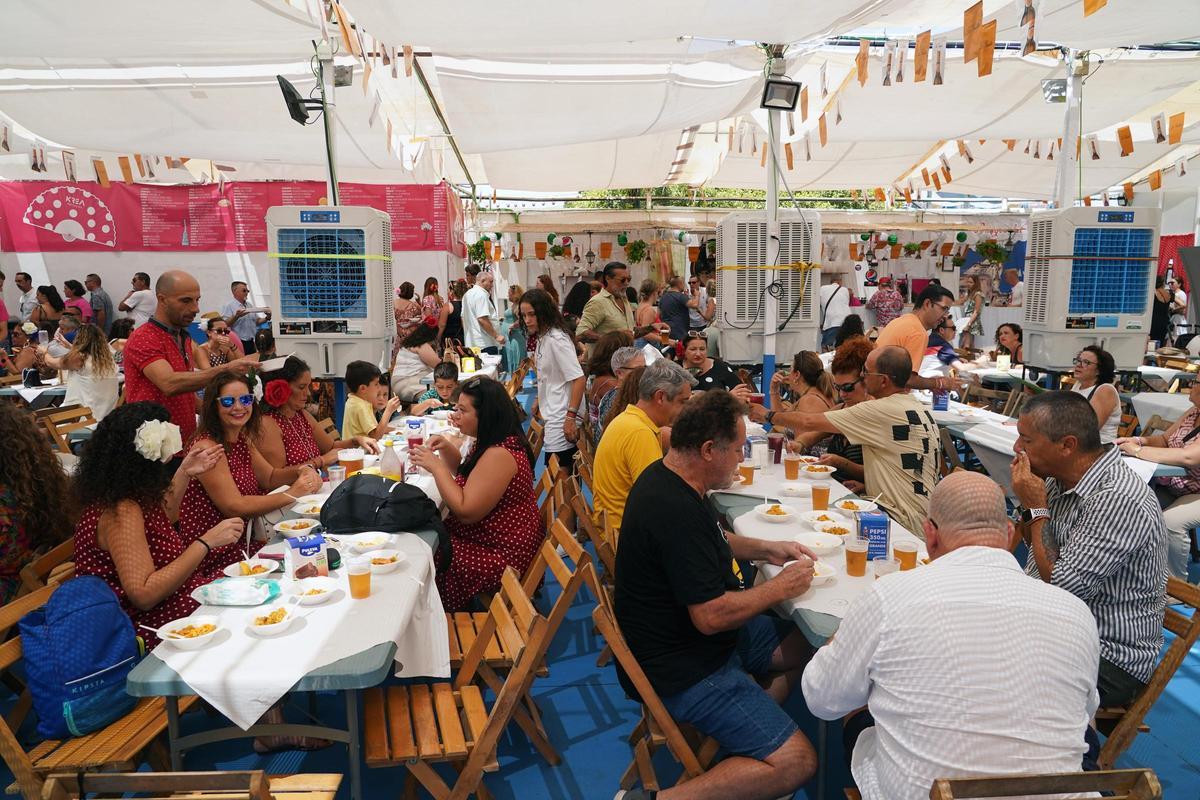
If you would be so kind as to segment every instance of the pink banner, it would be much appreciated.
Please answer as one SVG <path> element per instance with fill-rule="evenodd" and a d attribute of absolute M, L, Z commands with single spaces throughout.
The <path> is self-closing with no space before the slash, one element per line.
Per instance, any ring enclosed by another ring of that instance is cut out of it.
<path fill-rule="evenodd" d="M 94 182 L 66 183 L 32 181 L 0 183 L 0 251 L 21 252 L 142 251 L 268 251 L 265 210 L 276 205 L 318 205 L 326 195 L 325 184 L 317 182 L 268 182 L 211 184 L 199 186 L 165 186 L 113 183 L 107 189 Z M 370 206 L 391 215 L 393 251 L 443 250 L 465 257 L 462 205 L 449 185 L 382 185 L 342 183 L 340 187 L 342 206 Z"/>

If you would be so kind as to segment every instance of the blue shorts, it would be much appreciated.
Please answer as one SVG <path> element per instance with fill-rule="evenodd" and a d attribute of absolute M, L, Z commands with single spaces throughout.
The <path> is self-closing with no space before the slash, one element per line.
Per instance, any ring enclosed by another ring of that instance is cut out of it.
<path fill-rule="evenodd" d="M 725 752 L 762 761 L 782 746 L 798 729 L 794 721 L 754 680 L 752 676 L 766 674 L 771 656 L 787 635 L 796 629 L 791 622 L 760 614 L 740 629 L 736 650 L 723 666 L 682 692 L 661 698 L 668 711 L 677 722 L 690 724 L 706 735 L 717 740 Z"/>

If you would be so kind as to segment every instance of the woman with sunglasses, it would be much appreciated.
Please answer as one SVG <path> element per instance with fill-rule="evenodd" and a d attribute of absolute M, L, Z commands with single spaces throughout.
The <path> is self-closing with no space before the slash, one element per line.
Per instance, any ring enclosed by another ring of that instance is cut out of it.
<path fill-rule="evenodd" d="M 187 450 L 222 447 L 224 458 L 218 458 L 215 467 L 189 480 L 180 505 L 179 528 L 185 542 L 189 542 L 224 519 L 236 517 L 248 519 L 293 505 L 296 497 L 319 492 L 321 479 L 311 467 L 273 467 L 252 443 L 261 426 L 261 415 L 251 389 L 243 376 L 223 371 L 214 376 L 205 389 L 198 429 Z M 240 560 L 243 540 L 213 549 L 204 562 L 206 571 L 216 571 Z M 287 493 L 269 494 L 265 492 L 291 484 Z M 252 550 L 262 543 L 251 543 Z"/>
<path fill-rule="evenodd" d="M 1114 383 L 1115 375 L 1115 361 L 1111 354 L 1099 346 L 1093 345 L 1082 349 L 1074 360 L 1072 391 L 1084 395 L 1096 413 L 1102 440 L 1107 442 L 1117 439 L 1121 413 L 1121 403 L 1119 393 Z"/>
<path fill-rule="evenodd" d="M 841 402 L 837 408 L 848 408 L 870 399 L 863 380 L 866 359 L 874 347 L 865 337 L 857 337 L 846 341 L 836 349 L 831 365 L 833 388 L 838 392 Z M 827 451 L 818 461 L 836 468 L 833 478 L 855 493 L 861 492 L 865 489 L 862 445 L 851 444 L 844 434 L 839 432 L 831 435 L 827 441 Z"/>
<path fill-rule="evenodd" d="M 206 369 L 222 366 L 243 356 L 232 343 L 231 330 L 225 319 L 220 316 L 207 320 L 206 328 L 208 341 L 195 349 L 196 362 L 200 369 Z"/>
<path fill-rule="evenodd" d="M 934 378 L 950 376 L 952 369 L 962 369 L 969 366 L 959 358 L 953 345 L 956 329 L 954 321 L 947 315 L 941 319 L 930 332 L 928 343 L 924 357 L 918 369 L 918 373 L 921 377 Z"/>
<path fill-rule="evenodd" d="M 703 391 L 711 389 L 726 389 L 743 401 L 747 401 L 752 389 L 741 382 L 734 370 L 722 360 L 710 357 L 707 350 L 707 336 L 705 332 L 689 330 L 681 342 L 683 350 L 683 366 L 695 375 L 698 381 L 693 391 Z"/>

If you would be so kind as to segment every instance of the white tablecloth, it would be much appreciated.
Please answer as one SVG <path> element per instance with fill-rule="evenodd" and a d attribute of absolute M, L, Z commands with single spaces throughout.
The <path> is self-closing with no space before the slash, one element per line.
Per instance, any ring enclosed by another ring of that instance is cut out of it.
<path fill-rule="evenodd" d="M 291 605 L 292 610 L 305 618 L 295 620 L 285 633 L 265 639 L 247 632 L 247 617 L 257 612 L 256 608 L 203 606 L 195 612 L 219 616 L 224 627 L 210 644 L 198 651 L 182 651 L 165 642 L 153 651 L 197 693 L 238 726 L 246 730 L 307 673 L 387 641 L 396 642 L 397 676 L 449 677 L 450 672 L 447 631 L 444 610 L 435 586 L 432 553 L 428 545 L 415 535 L 396 536 L 394 547 L 407 555 L 406 561 L 394 573 L 371 576 L 372 595 L 362 600 L 350 599 L 345 567 L 330 574 L 340 583 L 335 596 L 322 605 L 307 607 Z M 279 578 L 284 597 L 289 597 L 290 578 Z M 282 543 L 264 549 L 282 552 Z"/>
<path fill-rule="evenodd" d="M 781 607 L 788 613 L 801 609 L 843 617 L 853 601 L 871 586 L 875 578 L 869 562 L 865 577 L 851 577 L 846 574 L 845 552 L 843 546 L 831 554 L 820 556 L 820 560 L 828 563 L 837 570 L 837 575 L 827 583 L 812 587 L 804 594 L 784 602 Z M 813 527 L 802 521 L 775 523 L 764 521 L 754 510 L 733 519 L 733 530 L 739 535 L 774 541 L 792 540 L 799 534 L 813 531 Z M 812 510 L 811 497 L 791 497 L 779 493 L 784 484 L 782 466 L 773 465 L 766 470 L 759 470 L 753 486 L 747 489 L 737 489 L 735 493 L 762 496 L 764 492 L 776 500 L 804 512 Z M 928 558 L 924 543 L 911 533 L 892 520 L 890 527 L 891 542 L 902 540 L 916 541 L 919 549 L 918 559 Z M 832 482 L 830 496 L 831 502 L 851 493 L 837 482 Z M 771 578 L 779 574 L 781 567 L 763 563 L 760 569 L 765 578 Z M 809 484 L 805 479 L 799 484 Z"/>
<path fill-rule="evenodd" d="M 1173 422 L 1185 413 L 1192 405 L 1188 393 L 1143 392 L 1132 395 L 1131 401 L 1136 415 L 1141 423 L 1145 424 L 1156 414 L 1169 422 Z"/>

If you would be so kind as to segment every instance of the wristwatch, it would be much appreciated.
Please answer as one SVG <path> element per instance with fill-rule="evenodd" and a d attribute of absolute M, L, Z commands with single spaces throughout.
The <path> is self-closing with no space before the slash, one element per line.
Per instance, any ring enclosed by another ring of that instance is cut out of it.
<path fill-rule="evenodd" d="M 1020 513 L 1020 521 L 1025 524 L 1030 524 L 1039 519 L 1047 519 L 1051 516 L 1048 508 L 1032 508 L 1034 509 L 1023 508 Z"/>
<path fill-rule="evenodd" d="M 767 424 L 773 424 L 773 419 L 776 413 L 773 409 L 766 414 L 765 420 Z"/>

